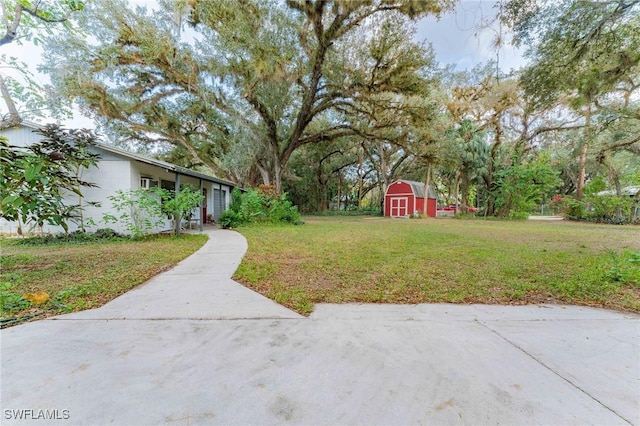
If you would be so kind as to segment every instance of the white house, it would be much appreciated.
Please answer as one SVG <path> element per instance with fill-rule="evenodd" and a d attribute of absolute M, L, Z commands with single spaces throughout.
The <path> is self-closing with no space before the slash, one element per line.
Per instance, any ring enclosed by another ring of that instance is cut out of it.
<path fill-rule="evenodd" d="M 101 221 L 105 213 L 114 213 L 110 202 L 107 197 L 115 194 L 118 189 L 124 191 L 157 186 L 171 190 L 186 184 L 201 190 L 205 198 L 200 208 L 192 215 L 192 221 L 201 227 L 210 219 L 216 220 L 229 206 L 232 191 L 236 184 L 172 164 L 129 152 L 109 145 L 97 144 L 93 149 L 101 156 L 97 166 L 83 171 L 81 179 L 98 185 L 92 188 L 82 188 L 83 197 L 84 217 L 92 219 L 100 227 L 110 227 L 119 232 L 125 231 L 112 224 L 106 225 Z M 33 131 L 42 126 L 24 121 L 21 125 L 0 131 L 0 135 L 5 136 L 13 146 L 28 146 L 41 140 L 43 136 Z M 0 219 L 0 234 L 16 234 L 17 224 Z M 41 231 L 45 233 L 54 233 L 63 232 L 61 227 L 45 225 Z M 74 195 L 68 199 L 73 204 L 79 204 L 78 197 Z M 90 206 L 85 202 L 100 202 L 100 207 Z M 170 229 L 171 225 L 167 219 L 166 229 Z M 75 224 L 69 223 L 72 232 Z"/>

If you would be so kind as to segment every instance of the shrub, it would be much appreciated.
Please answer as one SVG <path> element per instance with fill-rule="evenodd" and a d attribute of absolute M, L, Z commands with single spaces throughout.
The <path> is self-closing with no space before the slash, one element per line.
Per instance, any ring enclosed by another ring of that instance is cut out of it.
<path fill-rule="evenodd" d="M 188 219 L 194 210 L 200 205 L 204 198 L 200 191 L 187 185 L 181 187 L 177 193 L 161 188 L 154 188 L 153 192 L 159 195 L 162 201 L 162 205 L 161 210 L 171 218 L 173 226 L 173 230 L 176 235 L 180 235 L 180 226 L 183 220 Z"/>
<path fill-rule="evenodd" d="M 263 185 L 258 189 L 252 189 L 244 193 L 234 190 L 233 195 L 233 200 L 229 209 L 221 215 L 218 221 L 223 228 L 233 228 L 245 223 L 283 223 L 300 224 L 300 214 L 297 208 L 287 198 L 286 194 L 278 195 L 271 185 Z"/>
<path fill-rule="evenodd" d="M 219 225 L 224 229 L 237 228 L 242 222 L 242 218 L 241 214 L 233 210 L 229 209 L 222 213 L 218 219 Z"/>
<path fill-rule="evenodd" d="M 110 228 L 100 228 L 95 231 L 95 234 L 97 238 L 102 239 L 110 239 L 120 237 L 120 234 L 119 234 L 114 230 Z"/>
<path fill-rule="evenodd" d="M 50 234 L 21 239 L 16 241 L 16 244 L 21 245 L 35 246 L 40 245 L 63 243 L 78 243 L 97 242 L 107 240 L 117 240 L 126 238 L 109 228 L 97 229 L 94 233 L 78 230 L 68 234 L 61 233 L 57 234 Z"/>
<path fill-rule="evenodd" d="M 581 201 L 570 198 L 564 198 L 565 212 L 565 218 L 572 220 L 613 224 L 622 224 L 633 223 L 633 203 L 631 199 L 620 197 L 613 195 L 592 195 L 587 197 L 586 201 Z"/>
<path fill-rule="evenodd" d="M 250 190 L 241 195 L 240 213 L 244 223 L 263 222 L 267 216 L 266 209 L 267 211 L 268 198 L 255 190 Z"/>
<path fill-rule="evenodd" d="M 129 234 L 134 238 L 141 238 L 164 225 L 164 216 L 159 196 L 155 192 L 143 189 L 138 189 L 126 191 L 119 190 L 113 195 L 107 197 L 111 202 L 116 214 L 107 213 L 103 215 L 103 221 L 107 224 L 111 224 L 120 223 Z"/>
<path fill-rule="evenodd" d="M 82 210 L 81 205 L 69 205 L 63 194 L 67 192 L 82 196 L 81 188 L 95 187 L 95 184 L 82 180 L 79 171 L 96 165 L 100 156 L 92 152 L 90 147 L 96 144 L 97 136 L 90 130 L 66 130 L 55 124 L 50 124 L 35 131 L 43 136 L 40 141 L 27 147 L 11 146 L 5 137 L 0 138 L 0 145 L 2 152 L 0 156 L 0 173 L 3 177 L 0 217 L 10 221 L 18 221 L 18 234 L 23 235 L 23 225 L 27 225 L 29 230 L 47 224 L 61 226 L 66 232 L 69 228 L 68 222 L 78 222 L 83 229 Z"/>
<path fill-rule="evenodd" d="M 583 201 L 577 200 L 573 198 L 564 198 L 565 208 L 565 218 L 572 220 L 584 220 L 585 216 L 585 204 Z"/>
<path fill-rule="evenodd" d="M 626 223 L 630 221 L 632 204 L 630 199 L 609 195 L 603 196 L 595 196 L 589 197 L 589 203 L 592 210 L 587 213 L 587 220 L 604 223 Z"/>
<path fill-rule="evenodd" d="M 242 193 L 237 187 L 232 190 L 232 194 L 231 201 L 229 205 L 229 209 L 239 213 L 242 202 Z"/>

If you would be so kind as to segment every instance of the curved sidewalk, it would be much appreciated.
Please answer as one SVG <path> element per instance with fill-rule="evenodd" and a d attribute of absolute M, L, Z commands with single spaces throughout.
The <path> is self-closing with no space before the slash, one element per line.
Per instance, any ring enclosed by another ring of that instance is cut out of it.
<path fill-rule="evenodd" d="M 511 424 L 640 425 L 640 316 L 604 310 L 565 306 L 498 306 L 433 304 L 411 305 L 319 305 L 307 319 L 230 280 L 247 247 L 244 237 L 232 231 L 214 230 L 205 246 L 182 263 L 100 308 L 16 326 L 0 331 L 1 371 L 1 425 L 144 425 L 273 424 L 310 425 Z"/>
<path fill-rule="evenodd" d="M 60 320 L 99 319 L 248 319 L 283 318 L 302 318 L 304 317 L 233 281 L 231 277 L 239 265 L 247 249 L 247 242 L 241 234 L 232 231 L 208 230 L 209 239 L 203 247 L 170 270 L 157 275 L 142 285 L 130 291 L 99 308 L 62 316 L 54 318 Z"/>

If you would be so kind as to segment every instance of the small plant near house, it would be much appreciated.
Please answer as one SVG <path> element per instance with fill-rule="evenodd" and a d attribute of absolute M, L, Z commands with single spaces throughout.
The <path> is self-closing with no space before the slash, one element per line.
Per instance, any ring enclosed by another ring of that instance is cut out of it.
<path fill-rule="evenodd" d="M 230 206 L 229 210 L 225 211 L 219 218 L 220 225 L 225 229 L 234 228 L 242 224 L 253 223 L 283 223 L 300 224 L 300 214 L 297 209 L 287 198 L 287 194 L 277 194 L 273 185 L 262 185 L 257 189 L 252 189 L 244 193 L 234 189 L 233 196 L 233 201 Z"/>
<path fill-rule="evenodd" d="M 187 185 L 181 187 L 177 193 L 161 188 L 154 188 L 153 192 L 159 195 L 162 201 L 161 208 L 162 212 L 166 214 L 172 221 L 174 233 L 179 236 L 182 221 L 191 217 L 193 210 L 199 206 L 205 198 L 200 191 Z"/>
<path fill-rule="evenodd" d="M 134 190 L 118 190 L 115 195 L 107 197 L 111 202 L 116 214 L 108 213 L 103 216 L 103 221 L 107 224 L 113 224 L 120 223 L 129 234 L 135 239 L 141 238 L 157 230 L 164 225 L 164 213 L 160 202 L 160 198 L 155 192 L 143 189 L 138 189 Z"/>
<path fill-rule="evenodd" d="M 2 206 L 0 217 L 12 222 L 18 222 L 18 234 L 24 234 L 23 225 L 29 230 L 47 224 L 60 226 L 67 232 L 69 220 L 79 222 L 83 227 L 81 205 L 69 205 L 65 196 L 73 193 L 82 198 L 81 187 L 95 187 L 96 185 L 81 179 L 82 170 L 96 165 L 100 155 L 91 152 L 90 147 L 95 144 L 97 136 L 88 130 L 68 130 L 55 125 L 49 125 L 38 131 L 43 137 L 41 141 L 26 148 L 9 145 L 5 138 L 0 138 L 2 153 L 0 157 L 0 172 L 4 178 L 1 193 Z"/>
<path fill-rule="evenodd" d="M 165 218 L 169 218 L 172 222 L 172 227 L 176 235 L 180 235 L 180 226 L 183 220 L 189 218 L 195 208 L 199 206 L 204 197 L 199 191 L 188 186 L 183 186 L 177 194 L 173 191 L 156 187 L 150 190 L 140 189 L 124 191 L 119 189 L 115 195 L 108 197 L 116 213 L 104 214 L 103 221 L 107 224 L 113 224 L 120 223 L 132 237 L 138 239 L 157 231 L 165 225 Z"/>
<path fill-rule="evenodd" d="M 227 229 L 236 228 L 242 224 L 242 215 L 238 212 L 230 209 L 222 213 L 218 220 L 218 222 L 223 229 Z"/>
<path fill-rule="evenodd" d="M 75 231 L 68 234 L 61 233 L 59 234 L 49 234 L 19 239 L 15 241 L 15 245 L 32 246 L 63 243 L 74 244 L 91 243 L 105 241 L 119 241 L 127 238 L 109 228 L 97 229 L 95 232 L 84 232 L 80 230 Z"/>

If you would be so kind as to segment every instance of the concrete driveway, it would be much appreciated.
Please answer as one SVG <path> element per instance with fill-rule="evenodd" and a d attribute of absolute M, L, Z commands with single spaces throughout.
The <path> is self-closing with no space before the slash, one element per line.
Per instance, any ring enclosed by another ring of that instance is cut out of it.
<path fill-rule="evenodd" d="M 237 232 L 208 230 L 210 239 L 203 249 L 167 272 L 98 309 L 39 321 L 1 330 L 1 424 L 105 425 L 290 424 L 581 424 L 640 424 L 640 316 L 603 310 L 566 306 L 402 305 L 318 305 L 310 318 L 304 318 L 230 280 L 246 248 L 246 241 Z"/>

